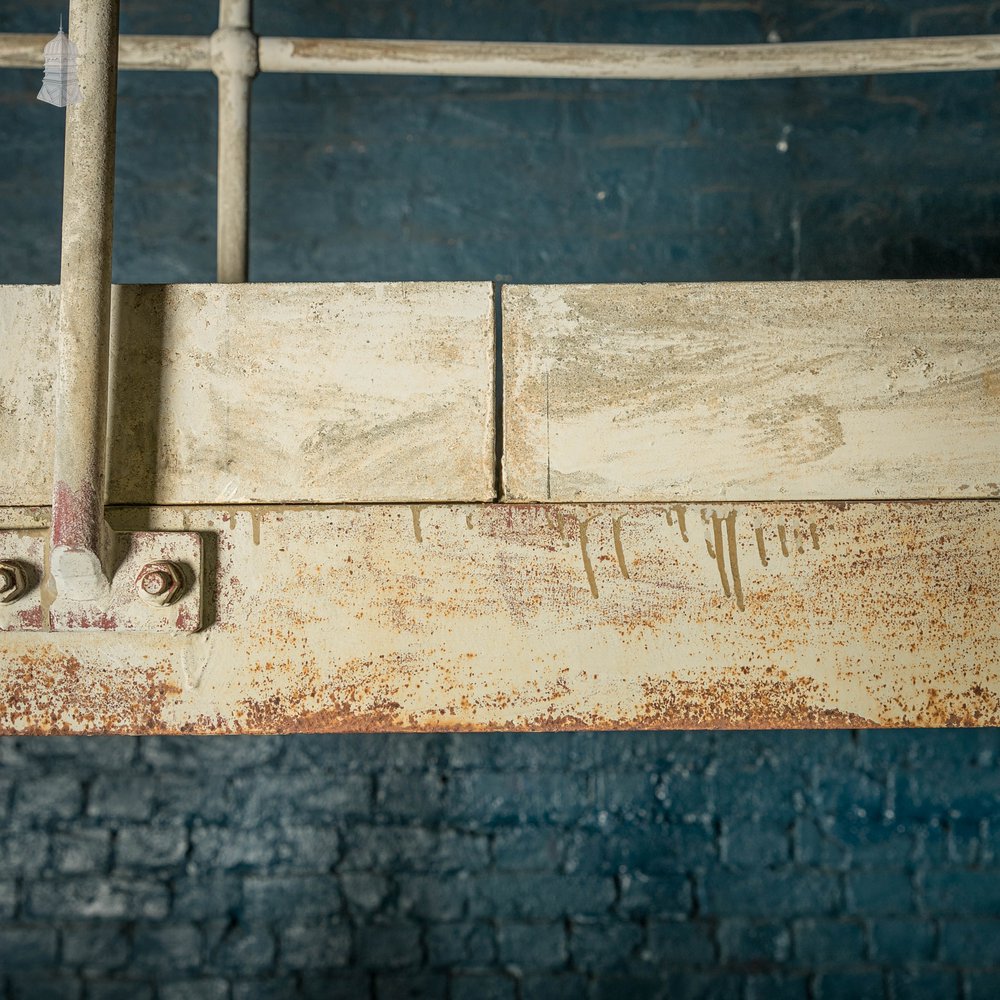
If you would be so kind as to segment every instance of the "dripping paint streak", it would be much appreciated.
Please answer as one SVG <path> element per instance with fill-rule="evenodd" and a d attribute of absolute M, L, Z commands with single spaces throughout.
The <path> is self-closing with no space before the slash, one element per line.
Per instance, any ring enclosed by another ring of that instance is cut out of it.
<path fill-rule="evenodd" d="M 763 527 L 759 526 L 755 530 L 758 550 L 762 565 L 766 567 L 768 564 L 768 558 L 766 554 L 763 532 Z"/>
<path fill-rule="evenodd" d="M 589 584 L 591 592 L 594 598 L 599 597 L 598 592 L 595 575 L 588 551 L 588 533 L 589 519 L 579 521 L 579 531 L 580 541 L 583 563 Z"/>
<path fill-rule="evenodd" d="M 686 531 L 685 508 L 680 505 L 676 505 L 672 508 L 677 512 L 678 524 L 683 542 L 688 542 L 688 536 Z"/>
<path fill-rule="evenodd" d="M 413 523 L 413 527 L 415 539 L 418 543 L 422 543 L 422 534 L 420 518 L 422 507 L 418 505 L 413 505 L 411 509 Z"/>
<path fill-rule="evenodd" d="M 547 499 L 551 499 L 551 457 L 550 434 L 550 418 L 549 389 L 550 373 L 546 371 L 546 435 L 547 457 L 546 473 L 547 479 Z"/>
<path fill-rule="evenodd" d="M 260 529 L 261 515 L 257 512 L 251 511 L 250 515 L 252 527 L 252 540 L 254 545 L 259 546 L 260 542 Z"/>
<path fill-rule="evenodd" d="M 783 524 L 779 524 L 777 529 L 781 546 L 782 554 L 787 558 L 789 555 L 786 538 L 785 528 Z"/>
<path fill-rule="evenodd" d="M 744 602 L 741 579 L 739 571 L 737 549 L 736 522 L 737 512 L 733 509 L 725 519 L 726 523 L 726 532 L 729 551 L 729 559 L 738 610 L 744 610 Z"/>
<path fill-rule="evenodd" d="M 712 523 L 714 535 L 714 540 L 715 556 L 724 593 L 727 598 L 731 596 L 731 591 L 725 567 L 725 554 L 723 548 L 722 526 L 719 518 L 714 511 L 712 514 Z"/>
<path fill-rule="evenodd" d="M 617 559 L 622 575 L 625 580 L 630 579 L 622 544 L 621 535 L 621 517 L 616 517 L 612 519 L 612 528 L 614 544 Z"/>
<path fill-rule="evenodd" d="M 812 542 L 812 546 L 814 550 L 819 550 L 820 547 L 815 522 L 810 522 L 809 527 L 809 531 Z"/>

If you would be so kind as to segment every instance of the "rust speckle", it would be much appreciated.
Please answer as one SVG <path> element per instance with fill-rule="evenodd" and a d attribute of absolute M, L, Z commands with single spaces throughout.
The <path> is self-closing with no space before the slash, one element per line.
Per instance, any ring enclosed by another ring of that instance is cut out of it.
<path fill-rule="evenodd" d="M 7 666 L 4 687 L 4 702 L 0 711 L 0 727 L 4 732 L 34 735 L 82 732 L 131 733 L 159 733 L 171 731 L 164 721 L 164 708 L 168 698 L 180 693 L 169 664 L 133 667 L 125 662 L 98 668 L 90 662 L 85 666 L 74 656 L 63 654 L 53 646 L 47 646 L 35 653 L 22 655 Z"/>

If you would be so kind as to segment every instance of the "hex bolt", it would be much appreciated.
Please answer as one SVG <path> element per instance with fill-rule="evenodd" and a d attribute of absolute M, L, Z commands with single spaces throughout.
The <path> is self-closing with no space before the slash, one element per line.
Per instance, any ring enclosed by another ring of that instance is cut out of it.
<path fill-rule="evenodd" d="M 143 567 L 136 579 L 136 585 L 139 596 L 145 603 L 155 607 L 164 607 L 173 603 L 181 594 L 183 587 L 183 576 L 180 569 L 175 563 L 164 561 L 148 564 Z"/>
<path fill-rule="evenodd" d="M 3 560 L 0 564 L 0 603 L 12 603 L 24 594 L 27 588 L 27 577 L 23 568 L 17 563 Z"/>

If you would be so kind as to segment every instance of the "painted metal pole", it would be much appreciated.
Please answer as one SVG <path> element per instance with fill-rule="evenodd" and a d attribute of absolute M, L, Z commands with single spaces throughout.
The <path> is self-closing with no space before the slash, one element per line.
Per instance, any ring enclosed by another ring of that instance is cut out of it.
<path fill-rule="evenodd" d="M 119 52 L 119 70 L 142 70 L 205 71 L 211 69 L 209 38 L 194 36 L 156 36 L 131 35 L 120 37 Z M 0 33 L 0 68 L 40 68 L 43 64 L 43 46 L 52 38 L 51 34 L 38 34 Z"/>
<path fill-rule="evenodd" d="M 856 75 L 967 70 L 995 70 L 1000 68 L 1000 35 L 969 36 L 738 45 L 641 45 L 288 38 L 260 38 L 260 72 L 294 72 L 533 78 L 708 80 Z"/>
<path fill-rule="evenodd" d="M 217 281 L 224 283 L 246 282 L 248 277 L 249 151 L 249 116 L 251 83 L 258 70 L 257 38 L 251 30 L 252 0 L 220 0 L 220 28 L 211 36 L 211 64 L 218 81 L 217 245 Z"/>
<path fill-rule="evenodd" d="M 295 38 L 260 38 L 259 43 L 260 72 L 540 78 L 722 80 L 1000 70 L 1000 35 L 979 35 L 820 42 L 737 45 L 630 45 Z M 214 68 L 209 39 L 191 36 L 123 36 L 120 45 L 120 69 L 205 70 Z M 0 68 L 41 68 L 42 50 L 50 35 L 0 33 Z"/>
<path fill-rule="evenodd" d="M 56 387 L 51 571 L 59 597 L 74 600 L 98 600 L 108 591 L 109 535 L 104 520 L 104 474 L 107 427 L 107 384 L 111 290 L 119 0 L 71 0 L 69 15 L 69 35 L 79 48 L 79 76 L 84 102 L 67 108 L 61 255 L 61 289 L 59 323 L 59 363 Z"/>

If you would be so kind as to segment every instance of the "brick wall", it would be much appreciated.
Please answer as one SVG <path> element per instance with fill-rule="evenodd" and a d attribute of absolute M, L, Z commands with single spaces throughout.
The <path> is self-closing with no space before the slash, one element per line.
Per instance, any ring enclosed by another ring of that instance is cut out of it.
<path fill-rule="evenodd" d="M 995 997 L 1000 986 L 1000 870 L 996 821 L 1000 781 L 994 731 L 925 733 L 599 734 L 238 738 L 49 738 L 0 741 L 0 966 L 9 997 L 166 998 L 346 997 L 521 998 L 719 997 L 728 1000 Z"/>
<path fill-rule="evenodd" d="M 1000 849 L 997 844 L 1000 740 L 994 731 L 894 733 L 606 734 L 546 736 L 0 739 L 0 998 L 308 998 L 645 998 L 975 1000 L 1000 996 Z M 1000 276 L 1000 191 L 997 74 L 705 84 L 262 77 L 255 83 L 252 277 L 256 279 L 495 278 L 524 281 L 959 276 Z M 739 42 L 1000 31 L 1000 4 L 917 0 L 717 3 L 586 0 L 322 3 L 257 0 L 257 26 L 264 33 L 560 40 Z M 118 281 L 212 280 L 214 247 L 214 81 L 205 74 L 122 74 L 115 272 Z M 61 115 L 34 100 L 39 73 L 0 70 L 0 282 L 57 281 Z M 212 31 L 214 3 L 123 0 L 123 29 L 135 33 Z M 50 0 L 0 0 L 0 31 L 53 31 L 61 7 Z"/>

